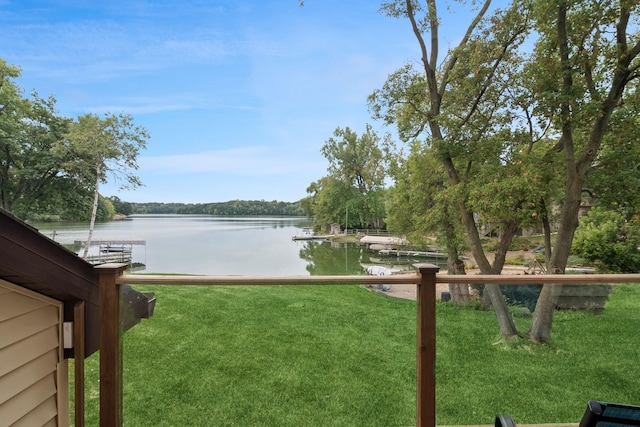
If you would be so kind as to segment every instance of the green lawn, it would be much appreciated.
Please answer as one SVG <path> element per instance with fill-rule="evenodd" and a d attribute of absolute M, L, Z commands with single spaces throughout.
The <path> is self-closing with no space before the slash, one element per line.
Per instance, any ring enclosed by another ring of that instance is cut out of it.
<path fill-rule="evenodd" d="M 356 286 L 188 287 L 144 286 L 157 294 L 156 314 L 125 334 L 124 372 L 124 425 L 137 426 L 404 426 L 415 424 L 415 303 L 381 297 Z M 580 312 L 557 312 L 551 345 L 536 346 L 524 341 L 505 343 L 500 340 L 494 313 L 439 304 L 437 338 L 437 424 L 492 424 L 496 413 L 509 413 L 519 423 L 578 422 L 589 398 L 640 405 L 640 380 L 638 376 L 640 316 L 640 285 L 619 286 L 601 316 Z M 96 354 L 87 360 L 87 425 L 98 425 L 98 358 Z"/>

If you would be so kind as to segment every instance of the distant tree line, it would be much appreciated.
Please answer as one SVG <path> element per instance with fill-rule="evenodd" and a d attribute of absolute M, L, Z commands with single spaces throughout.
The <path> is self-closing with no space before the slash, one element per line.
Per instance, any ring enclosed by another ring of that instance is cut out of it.
<path fill-rule="evenodd" d="M 181 203 L 161 203 L 157 202 L 141 203 L 124 202 L 116 197 L 112 197 L 111 200 L 117 213 L 127 214 L 187 214 L 248 216 L 267 215 L 290 216 L 303 216 L 305 213 L 300 206 L 299 202 L 291 202 L 256 200 L 235 200 L 224 202 L 187 204 Z"/>

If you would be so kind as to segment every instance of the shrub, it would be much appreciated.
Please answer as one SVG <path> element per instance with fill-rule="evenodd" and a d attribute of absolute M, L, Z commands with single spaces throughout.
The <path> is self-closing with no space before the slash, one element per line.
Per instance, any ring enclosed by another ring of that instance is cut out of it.
<path fill-rule="evenodd" d="M 579 227 L 576 231 L 572 247 L 574 253 L 587 261 L 595 264 L 599 270 L 607 272 L 622 273 L 636 272 L 640 270 L 640 252 L 637 247 L 640 242 L 638 227 L 628 221 L 618 212 L 594 208 L 585 216 L 580 219 Z"/>
<path fill-rule="evenodd" d="M 516 251 L 523 250 L 527 250 L 531 249 L 537 245 L 532 243 L 529 238 L 521 236 L 514 236 L 509 246 L 509 250 Z"/>

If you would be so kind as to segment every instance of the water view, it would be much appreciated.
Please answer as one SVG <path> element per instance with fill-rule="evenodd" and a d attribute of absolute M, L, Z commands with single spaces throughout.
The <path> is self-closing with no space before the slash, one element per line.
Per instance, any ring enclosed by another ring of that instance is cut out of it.
<path fill-rule="evenodd" d="M 143 264 L 143 273 L 164 273 L 230 275 L 309 275 L 364 274 L 369 265 L 382 265 L 397 271 L 412 270 L 411 264 L 425 260 L 402 259 L 377 256 L 362 245 L 313 241 L 293 241 L 291 237 L 302 234 L 309 221 L 301 217 L 233 217 L 186 215 L 132 215 L 128 219 L 96 224 L 93 240 L 144 240 L 146 244 L 133 246 L 133 262 Z M 88 223 L 44 223 L 32 225 L 42 233 L 65 245 L 71 245 L 77 240 L 86 240 L 88 232 Z M 97 252 L 97 247 L 92 247 L 93 252 Z"/>

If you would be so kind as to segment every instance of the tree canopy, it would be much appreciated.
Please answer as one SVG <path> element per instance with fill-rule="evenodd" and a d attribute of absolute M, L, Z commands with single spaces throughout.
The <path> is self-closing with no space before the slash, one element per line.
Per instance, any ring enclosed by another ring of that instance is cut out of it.
<path fill-rule="evenodd" d="M 329 163 L 327 170 L 328 175 L 311 184 L 306 191 L 311 195 L 301 201 L 301 205 L 309 217 L 313 216 L 317 224 L 322 226 L 333 223 L 345 224 L 346 227 L 381 227 L 385 216 L 384 203 L 384 195 L 387 158 L 385 144 L 369 124 L 364 133 L 359 136 L 349 128 L 336 128 L 333 136 L 327 140 L 320 150 Z"/>
<path fill-rule="evenodd" d="M 598 171 L 590 177 L 594 189 L 607 181 L 597 177 L 614 164 L 612 153 L 624 152 L 624 139 L 633 147 L 633 131 L 617 137 L 617 130 L 627 129 L 637 111 L 635 99 L 640 38 L 636 31 L 638 20 L 636 2 L 515 0 L 504 9 L 489 14 L 490 0 L 457 4 L 474 14 L 458 45 L 448 50 L 443 60 L 439 58 L 441 16 L 437 0 L 399 0 L 383 4 L 381 10 L 389 16 L 408 19 L 408 28 L 416 36 L 420 67 L 410 63 L 390 75 L 384 86 L 371 95 L 370 104 L 373 115 L 397 126 L 402 139 L 421 141 L 441 163 L 446 180 L 441 193 L 447 195 L 448 207 L 459 212 L 459 220 L 476 262 L 484 275 L 501 271 L 508 244 L 519 228 L 539 224 L 547 234 L 547 260 L 549 272 L 560 273 L 565 269 L 578 219 L 581 196 L 591 170 Z M 533 341 L 548 341 L 558 286 L 545 286 L 539 299 L 529 335 Z M 504 337 L 519 335 L 498 289 L 487 286 Z M 480 242 L 481 230 L 487 226 L 495 229 L 502 238 L 491 265 L 488 261 Z M 552 246 L 550 232 L 556 215 L 558 234 Z"/>
<path fill-rule="evenodd" d="M 92 194 L 94 198 L 94 216 L 98 205 L 98 184 L 112 177 L 121 181 L 121 186 L 131 188 L 140 185 L 139 178 L 131 171 L 137 169 L 137 157 L 139 150 L 145 148 L 148 137 L 146 130 L 134 125 L 132 116 L 124 114 L 107 114 L 103 119 L 93 114 L 87 114 L 74 120 L 60 115 L 56 109 L 56 99 L 52 96 L 42 99 L 35 90 L 26 98 L 15 80 L 20 76 L 20 70 L 0 59 L 0 206 L 22 218 L 41 219 L 46 218 L 89 219 Z M 102 206 L 108 206 L 108 202 L 103 199 Z"/>
<path fill-rule="evenodd" d="M 71 123 L 70 119 L 59 116 L 55 108 L 56 101 L 54 97 L 42 98 L 34 91 L 29 99 L 25 97 L 22 89 L 14 82 L 20 75 L 19 68 L 8 64 L 0 58 L 0 206 L 20 217 L 45 215 L 45 214 L 70 217 L 78 216 L 84 210 L 91 193 L 90 184 L 92 177 L 77 167 L 77 153 L 66 145 L 65 138 Z"/>
<path fill-rule="evenodd" d="M 95 177 L 93 189 L 94 197 L 90 219 L 89 233 L 84 249 L 84 257 L 88 257 L 88 250 L 91 242 L 100 199 L 99 189 L 100 183 L 105 183 L 109 175 L 113 175 L 115 179 L 123 178 L 120 182 L 120 188 L 135 188 L 142 185 L 138 177 L 132 172 L 138 168 L 137 158 L 141 149 L 145 149 L 149 134 L 145 129 L 134 124 L 132 116 L 125 114 L 114 115 L 109 113 L 102 118 L 94 114 L 87 114 L 79 117 L 72 124 L 70 130 L 66 136 L 70 147 L 79 154 L 78 162 L 88 175 L 93 173 Z"/>

